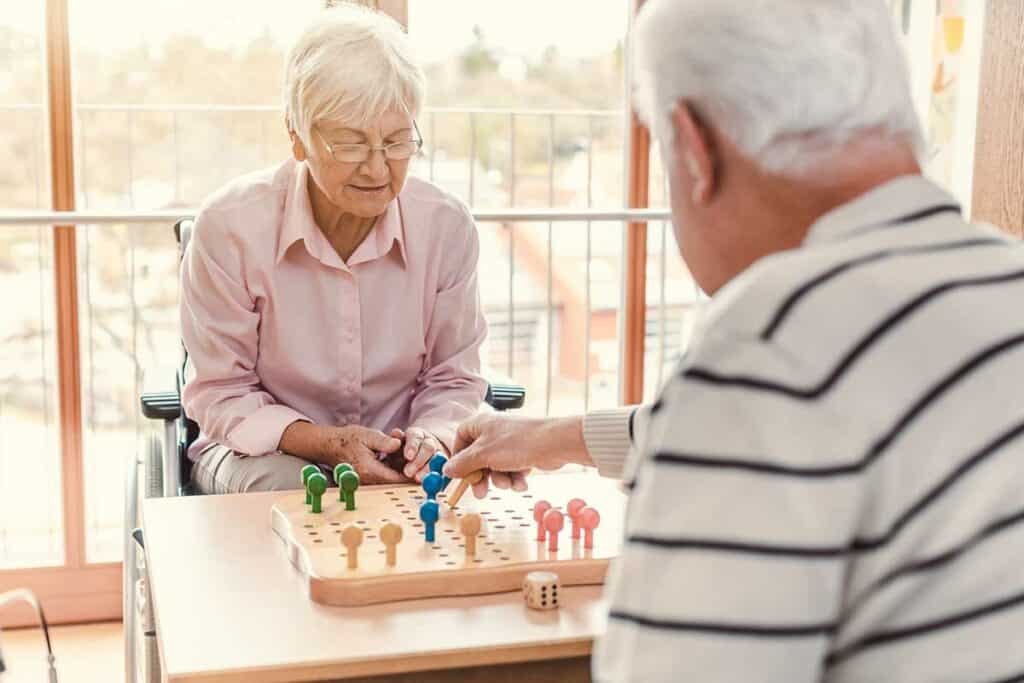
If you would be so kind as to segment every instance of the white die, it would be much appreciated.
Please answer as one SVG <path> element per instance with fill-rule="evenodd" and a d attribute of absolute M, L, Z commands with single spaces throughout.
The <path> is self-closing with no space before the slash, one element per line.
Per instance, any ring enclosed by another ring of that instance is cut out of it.
<path fill-rule="evenodd" d="M 559 605 L 559 596 L 560 584 L 558 575 L 552 572 L 541 571 L 527 573 L 523 581 L 523 596 L 527 606 L 533 609 L 544 610 L 556 609 Z"/>

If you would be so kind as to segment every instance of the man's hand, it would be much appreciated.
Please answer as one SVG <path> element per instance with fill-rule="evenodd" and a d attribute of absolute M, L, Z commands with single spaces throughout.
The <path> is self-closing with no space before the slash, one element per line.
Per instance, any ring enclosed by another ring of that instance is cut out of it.
<path fill-rule="evenodd" d="M 439 452 L 447 455 L 447 448 L 433 435 L 418 427 L 409 427 L 405 433 L 405 448 L 404 455 L 408 463 L 404 469 L 405 476 L 420 482 L 429 471 L 429 461 L 432 456 Z"/>
<path fill-rule="evenodd" d="M 512 418 L 493 415 L 480 415 L 460 425 L 457 433 L 454 456 L 444 468 L 444 475 L 454 478 L 461 478 L 476 470 L 487 470 L 489 475 L 473 486 L 475 495 L 479 498 L 485 497 L 490 483 L 499 488 L 526 491 L 526 474 L 534 467 L 551 471 L 572 463 L 592 465 L 582 436 L 582 417 L 548 419 Z"/>

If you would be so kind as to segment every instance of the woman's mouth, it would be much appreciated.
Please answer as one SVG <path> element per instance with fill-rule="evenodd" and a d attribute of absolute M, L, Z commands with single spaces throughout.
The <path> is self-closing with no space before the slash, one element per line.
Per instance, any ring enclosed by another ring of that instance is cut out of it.
<path fill-rule="evenodd" d="M 380 198 L 387 194 L 389 187 L 388 183 L 381 185 L 374 186 L 360 185 L 348 185 L 348 187 L 352 192 L 358 196 L 366 198 Z"/>

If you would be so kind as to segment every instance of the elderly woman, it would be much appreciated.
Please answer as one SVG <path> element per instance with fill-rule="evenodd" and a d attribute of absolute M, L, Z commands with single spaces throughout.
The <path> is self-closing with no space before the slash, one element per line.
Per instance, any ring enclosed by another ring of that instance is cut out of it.
<path fill-rule="evenodd" d="M 286 77 L 286 118 L 292 157 L 277 167 L 240 178 L 214 194 L 202 206 L 182 269 L 181 324 L 192 372 L 182 396 L 186 413 L 200 424 L 202 435 L 192 448 L 193 482 L 202 492 L 237 492 L 300 487 L 300 468 L 311 461 L 326 469 L 343 462 L 352 464 L 364 483 L 399 482 L 421 477 L 432 454 L 452 450 L 455 426 L 478 409 L 487 388 L 479 373 L 479 348 L 486 334 L 477 285 L 478 238 L 470 215 L 462 202 L 427 182 L 406 176 L 410 159 L 423 145 L 415 119 L 423 100 L 424 77 L 411 58 L 403 29 L 389 17 L 353 5 L 327 9 L 299 39 L 289 55 Z"/>

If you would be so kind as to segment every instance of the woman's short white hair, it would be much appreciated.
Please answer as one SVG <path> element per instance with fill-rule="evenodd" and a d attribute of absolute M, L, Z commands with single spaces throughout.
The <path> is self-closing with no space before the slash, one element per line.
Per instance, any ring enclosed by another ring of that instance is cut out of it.
<path fill-rule="evenodd" d="M 285 73 L 285 107 L 288 124 L 306 146 L 310 147 L 312 127 L 318 122 L 327 120 L 360 129 L 370 126 L 386 112 L 394 111 L 414 117 L 418 115 L 425 94 L 425 79 L 422 71 L 413 59 L 405 31 L 400 24 L 386 14 L 354 4 L 342 3 L 322 11 L 302 33 L 288 55 Z"/>
<path fill-rule="evenodd" d="M 883 0 L 648 0 L 638 16 L 634 34 L 634 98 L 639 113 L 666 150 L 673 136 L 669 113 L 681 99 L 724 134 L 748 157 L 767 170 L 783 174 L 807 169 L 843 143 L 864 132 L 877 129 L 894 138 L 906 139 L 920 152 L 922 144 L 919 122 L 913 105 L 905 57 L 897 39 L 893 20 Z"/>

